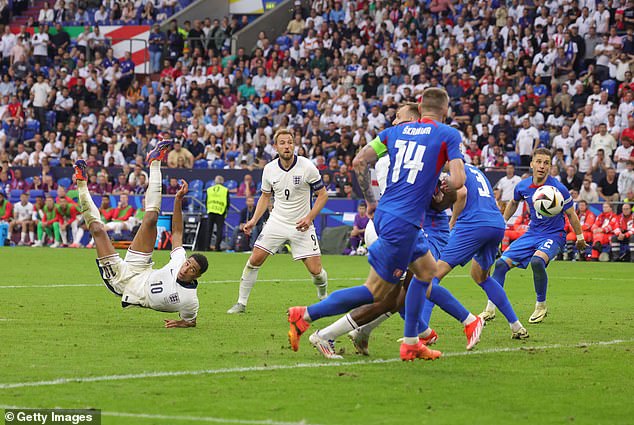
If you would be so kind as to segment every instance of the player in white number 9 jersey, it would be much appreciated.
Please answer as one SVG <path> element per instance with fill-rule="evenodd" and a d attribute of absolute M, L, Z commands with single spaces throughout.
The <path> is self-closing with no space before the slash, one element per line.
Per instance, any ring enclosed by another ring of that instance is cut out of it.
<path fill-rule="evenodd" d="M 266 210 L 272 195 L 274 194 L 274 206 L 269 218 L 254 245 L 254 249 L 245 267 L 241 278 L 238 302 L 226 312 L 232 314 L 245 312 L 250 293 L 256 281 L 259 269 L 269 255 L 273 255 L 284 243 L 289 242 L 294 260 L 302 260 L 312 277 L 313 282 L 317 288 L 318 298 L 323 300 L 327 295 L 327 272 L 322 268 L 320 248 L 313 222 L 327 201 L 328 196 L 318 169 L 311 161 L 304 157 L 295 155 L 293 134 L 284 128 L 274 134 L 274 145 L 280 157 L 265 166 L 262 176 L 262 193 L 253 216 L 244 226 L 245 233 L 249 234 Z M 311 209 L 311 202 L 313 193 L 318 196 Z"/>
<path fill-rule="evenodd" d="M 91 197 L 87 187 L 86 161 L 80 160 L 75 163 L 75 174 L 77 181 L 80 207 L 87 226 L 94 239 L 97 251 L 97 263 L 102 278 L 107 288 L 121 298 L 122 307 L 137 306 L 164 312 L 178 312 L 181 320 L 165 320 L 165 327 L 172 328 L 195 327 L 199 304 L 197 296 L 197 280 L 208 268 L 207 258 L 200 254 L 194 254 L 188 258 L 182 246 L 183 233 L 182 200 L 187 192 L 187 183 L 183 181 L 181 187 L 175 197 L 172 224 L 172 250 L 169 263 L 160 269 L 153 269 L 152 254 L 157 236 L 157 223 L 161 205 L 162 182 L 160 164 L 173 142 L 169 140 L 163 140 L 147 155 L 150 169 L 148 188 L 145 195 L 145 213 L 140 227 L 124 259 L 116 252 L 100 219 L 100 212 Z"/>

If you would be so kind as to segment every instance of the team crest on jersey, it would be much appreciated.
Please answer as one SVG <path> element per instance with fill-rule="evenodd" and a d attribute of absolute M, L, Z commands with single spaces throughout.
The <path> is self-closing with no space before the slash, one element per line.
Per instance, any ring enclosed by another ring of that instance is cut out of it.
<path fill-rule="evenodd" d="M 167 302 L 170 304 L 176 304 L 180 302 L 179 296 L 178 293 L 173 293 L 167 297 Z"/>
<path fill-rule="evenodd" d="M 393 272 L 393 276 L 400 279 L 403 274 L 403 270 L 399 269 L 397 269 Z"/>
<path fill-rule="evenodd" d="M 301 183 L 301 177 L 300 175 L 297 175 L 293 176 L 293 181 L 294 185 L 300 185 Z"/>

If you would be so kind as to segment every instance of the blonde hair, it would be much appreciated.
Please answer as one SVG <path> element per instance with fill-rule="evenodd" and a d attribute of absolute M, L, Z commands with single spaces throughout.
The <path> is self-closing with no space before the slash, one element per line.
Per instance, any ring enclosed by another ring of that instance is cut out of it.
<path fill-rule="evenodd" d="M 423 93 L 420 105 L 420 110 L 421 114 L 428 112 L 441 115 L 445 113 L 445 111 L 448 107 L 449 103 L 449 98 L 447 93 L 445 89 L 432 87 L 433 88 L 427 88 Z"/>
<path fill-rule="evenodd" d="M 286 128 L 282 128 L 278 130 L 277 130 L 274 135 L 273 138 L 275 144 L 277 144 L 277 139 L 278 141 L 279 136 L 284 135 L 289 135 L 294 141 L 294 136 L 292 131 L 291 131 Z"/>

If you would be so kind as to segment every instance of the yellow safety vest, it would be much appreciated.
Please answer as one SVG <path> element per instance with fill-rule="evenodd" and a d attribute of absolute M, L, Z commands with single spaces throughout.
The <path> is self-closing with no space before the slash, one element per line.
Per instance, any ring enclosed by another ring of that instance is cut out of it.
<path fill-rule="evenodd" d="M 228 189 L 221 184 L 217 184 L 212 186 L 207 189 L 207 212 L 221 215 L 225 213 L 227 205 L 227 199 Z"/>

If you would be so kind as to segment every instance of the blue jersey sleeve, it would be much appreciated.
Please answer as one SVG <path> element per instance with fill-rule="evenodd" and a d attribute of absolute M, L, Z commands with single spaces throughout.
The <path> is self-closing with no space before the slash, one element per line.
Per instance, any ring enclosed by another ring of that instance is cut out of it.
<path fill-rule="evenodd" d="M 447 143 L 447 148 L 448 160 L 459 159 L 465 160 L 460 149 L 462 141 L 460 134 L 455 128 L 450 128 L 448 132 Z"/>
<path fill-rule="evenodd" d="M 519 202 L 524 199 L 521 193 L 521 187 L 522 183 L 521 181 L 517 184 L 515 185 L 514 190 L 514 198 L 513 196 L 514 201 Z"/>

